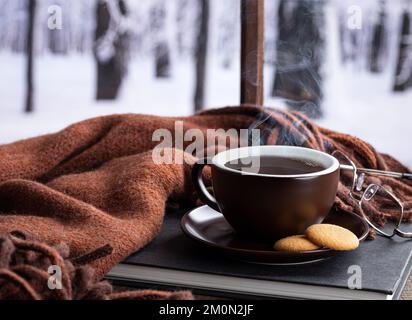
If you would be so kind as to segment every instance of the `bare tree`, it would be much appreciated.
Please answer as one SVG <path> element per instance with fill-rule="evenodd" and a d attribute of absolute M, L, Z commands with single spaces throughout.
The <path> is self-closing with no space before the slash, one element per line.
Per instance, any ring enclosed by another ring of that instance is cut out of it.
<path fill-rule="evenodd" d="M 168 78 L 170 75 L 170 49 L 165 35 L 166 23 L 166 18 L 167 12 L 164 0 L 155 4 L 152 8 L 150 12 L 151 20 L 151 30 L 156 40 L 154 46 L 155 68 L 155 76 L 158 78 Z"/>
<path fill-rule="evenodd" d="M 317 1 L 307 0 L 293 1 L 281 0 L 279 5 L 278 24 L 277 58 L 275 75 L 272 90 L 272 96 L 278 96 L 284 98 L 291 109 L 295 109 L 305 113 L 314 118 L 322 116 L 321 103 L 322 98 L 321 77 L 320 70 L 323 59 L 324 43 L 324 37 L 322 31 L 324 27 L 324 18 L 323 14 L 324 2 L 321 0 Z"/>
<path fill-rule="evenodd" d="M 393 91 L 403 91 L 408 87 L 412 86 L 412 44 L 410 40 L 412 35 L 411 34 L 411 16 L 409 11 L 405 10 L 402 16 L 402 22 L 400 38 L 396 71 L 394 84 Z"/>
<path fill-rule="evenodd" d="M 385 64 L 386 52 L 386 46 L 387 42 L 386 35 L 386 23 L 385 2 L 381 0 L 380 6 L 380 10 L 378 19 L 377 23 L 373 27 L 371 43 L 369 49 L 369 56 L 368 54 L 369 62 L 369 70 L 374 73 L 382 72 Z"/>
<path fill-rule="evenodd" d="M 361 41 L 361 37 L 362 35 L 360 30 L 348 28 L 347 23 L 347 15 L 346 11 L 342 12 L 339 12 L 339 17 L 338 21 L 339 25 L 339 41 L 341 54 L 342 64 L 350 63 L 354 63 L 362 56 L 360 52 L 362 48 Z"/>
<path fill-rule="evenodd" d="M 178 8 L 176 15 L 177 35 L 176 34 L 177 42 L 177 49 L 178 53 L 180 56 L 184 55 L 185 51 L 186 51 L 185 36 L 187 32 L 187 25 L 186 20 L 188 15 L 187 13 L 189 8 L 190 2 L 190 0 L 178 0 L 177 4 Z"/>
<path fill-rule="evenodd" d="M 117 96 L 123 79 L 127 71 L 127 65 L 129 53 L 129 46 L 130 36 L 127 30 L 123 30 L 121 20 L 128 15 L 128 11 L 124 0 L 98 0 L 96 7 L 96 21 L 94 54 L 96 59 L 97 69 L 97 89 L 96 100 L 114 100 Z"/>
<path fill-rule="evenodd" d="M 218 46 L 217 50 L 220 56 L 221 63 L 223 68 L 227 69 L 231 68 L 233 61 L 233 56 L 235 51 L 236 43 L 236 36 L 238 31 L 240 31 L 236 29 L 240 13 L 238 12 L 239 0 L 226 0 L 222 2 L 223 8 L 221 11 L 221 15 L 219 18 L 219 23 Z M 227 14 L 228 12 L 232 12 L 232 14 Z"/>
<path fill-rule="evenodd" d="M 206 78 L 207 50 L 208 46 L 209 30 L 209 13 L 210 7 L 209 0 L 199 0 L 200 15 L 200 19 L 197 37 L 196 38 L 195 58 L 196 64 L 196 83 L 194 97 L 194 107 L 195 111 L 201 110 L 204 106 L 205 86 Z"/>
<path fill-rule="evenodd" d="M 27 9 L 28 17 L 27 29 L 26 56 L 27 57 L 26 64 L 26 88 L 25 111 L 28 113 L 33 112 L 34 108 L 33 102 L 34 98 L 33 96 L 34 88 L 34 40 L 35 34 L 34 30 L 36 13 L 36 0 L 28 0 L 28 5 Z"/>
<path fill-rule="evenodd" d="M 54 0 L 55 5 L 63 7 L 64 12 L 67 12 L 69 14 L 62 15 L 64 22 L 64 28 L 59 29 L 57 28 L 53 28 L 47 29 L 48 34 L 46 37 L 48 43 L 48 47 L 51 53 L 63 55 L 68 53 L 69 49 L 70 41 L 70 36 L 71 28 L 68 17 L 73 13 L 70 11 L 71 7 L 70 2 L 63 3 L 61 0 Z"/>

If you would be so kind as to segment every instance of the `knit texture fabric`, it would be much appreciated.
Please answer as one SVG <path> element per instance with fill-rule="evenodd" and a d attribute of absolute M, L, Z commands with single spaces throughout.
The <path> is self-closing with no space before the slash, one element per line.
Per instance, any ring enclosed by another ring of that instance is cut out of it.
<path fill-rule="evenodd" d="M 155 130 L 161 128 L 170 131 L 174 140 L 176 120 L 181 122 L 185 134 L 191 129 L 199 129 L 207 137 L 207 129 L 260 129 L 262 133 L 261 143 L 268 144 L 296 145 L 320 150 L 329 153 L 337 148 L 348 154 L 358 166 L 377 169 L 409 172 L 403 165 L 388 155 L 380 154 L 369 144 L 355 137 L 319 127 L 300 114 L 250 106 L 240 106 L 206 111 L 189 117 L 162 117 L 132 114 L 105 116 L 84 121 L 70 126 L 59 132 L 0 146 L 0 235 L 16 231 L 33 236 L 36 240 L 51 246 L 57 246 L 61 243 L 67 244 L 70 254 L 67 258 L 84 257 L 83 265 L 87 264 L 95 270 L 94 279 L 101 279 L 110 269 L 129 255 L 149 243 L 158 233 L 161 227 L 167 202 L 196 205 L 196 199 L 191 180 L 191 167 L 196 158 L 190 153 L 184 151 L 193 141 L 186 141 L 180 146 L 171 146 L 172 156 L 184 159 L 183 163 L 157 164 L 153 162 L 153 148 L 160 143 L 152 138 Z M 372 180 L 392 189 L 405 205 L 405 220 L 410 220 L 412 215 L 412 186 L 410 182 L 381 177 Z M 366 209 L 366 213 L 375 222 L 383 224 L 388 220 L 399 218 L 399 211 L 389 207 L 384 211 L 379 211 L 373 202 Z M 340 184 L 335 204 L 343 209 L 359 213 L 357 206 L 348 195 L 348 190 Z M 210 171 L 205 169 L 205 182 L 210 185 Z M 110 253 L 101 254 L 98 249 L 110 248 Z M 97 259 L 86 256 L 97 251 Z M 213 145 L 208 147 L 219 149 L 223 145 Z"/>
<path fill-rule="evenodd" d="M 107 245 L 81 257 L 69 258 L 70 252 L 68 246 L 63 243 L 53 247 L 38 241 L 23 233 L 15 231 L 4 235 L 0 235 L 0 300 L 190 300 L 194 298 L 189 291 L 166 292 L 151 290 L 146 290 L 115 292 L 109 282 L 96 280 L 94 276 L 94 269 L 86 263 L 100 258 L 111 253 L 111 247 Z"/>

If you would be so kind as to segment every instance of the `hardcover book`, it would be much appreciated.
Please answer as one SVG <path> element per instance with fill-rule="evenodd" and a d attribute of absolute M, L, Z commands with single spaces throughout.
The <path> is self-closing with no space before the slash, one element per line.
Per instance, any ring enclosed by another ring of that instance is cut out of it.
<path fill-rule="evenodd" d="M 401 238 L 388 239 L 379 236 L 373 241 L 364 241 L 356 251 L 342 252 L 327 260 L 305 264 L 289 265 L 270 265 L 250 263 L 229 259 L 195 242 L 184 235 L 180 227 L 180 220 L 185 212 L 170 212 L 165 215 L 165 220 L 161 231 L 157 238 L 143 249 L 127 258 L 110 272 L 107 277 L 116 283 L 135 287 L 168 288 L 188 288 L 196 293 L 220 296 L 231 298 L 241 297 L 254 298 L 335 299 L 399 299 L 401 293 L 411 270 L 412 242 Z M 406 228 L 412 231 L 412 225 L 408 224 Z"/>

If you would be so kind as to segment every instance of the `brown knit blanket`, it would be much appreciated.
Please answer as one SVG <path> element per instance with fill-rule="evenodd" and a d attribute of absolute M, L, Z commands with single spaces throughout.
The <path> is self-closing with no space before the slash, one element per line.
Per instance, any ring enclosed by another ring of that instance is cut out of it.
<path fill-rule="evenodd" d="M 263 143 L 298 145 L 321 150 L 330 153 L 335 149 L 344 150 L 359 166 L 387 170 L 409 172 L 404 166 L 390 156 L 379 153 L 367 143 L 355 137 L 318 127 L 301 114 L 259 108 L 251 106 L 243 106 L 210 110 L 193 116 L 177 118 L 130 114 L 99 117 L 74 124 L 60 132 L 0 146 L 0 234 L 15 231 L 31 235 L 39 241 L 55 246 L 65 242 L 70 248 L 70 259 L 84 259 L 84 264 L 88 263 L 96 270 L 95 279 L 100 279 L 114 266 L 130 254 L 142 248 L 156 236 L 162 224 L 166 202 L 196 204 L 190 177 L 191 165 L 196 159 L 178 148 L 174 149 L 175 155 L 182 155 L 186 161 L 182 164 L 155 164 L 152 160 L 152 149 L 160 142 L 151 140 L 155 129 L 163 128 L 174 132 L 176 121 L 183 121 L 184 132 L 195 127 L 205 133 L 208 128 L 235 129 L 260 128 L 264 135 Z M 412 184 L 391 178 L 373 178 L 393 190 L 405 204 L 405 219 L 410 220 L 412 216 Z M 398 215 L 397 211 L 389 209 L 381 213 L 371 204 L 366 213 L 375 221 L 382 224 Z M 338 206 L 347 210 L 357 211 L 355 204 L 351 201 L 345 188 L 340 185 L 336 201 Z M 184 142 L 184 148 L 191 142 Z M 207 170 L 205 180 L 209 179 Z"/>

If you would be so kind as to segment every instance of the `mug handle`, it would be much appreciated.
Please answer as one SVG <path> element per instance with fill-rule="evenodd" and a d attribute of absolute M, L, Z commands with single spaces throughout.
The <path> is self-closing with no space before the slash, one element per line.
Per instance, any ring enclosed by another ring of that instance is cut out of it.
<path fill-rule="evenodd" d="M 195 189 L 198 195 L 200 200 L 216 211 L 220 212 L 216 199 L 209 193 L 204 183 L 202 178 L 202 174 L 203 168 L 207 165 L 210 159 L 205 158 L 199 160 L 193 165 L 192 172 L 192 181 Z"/>

